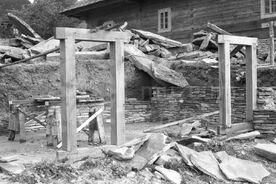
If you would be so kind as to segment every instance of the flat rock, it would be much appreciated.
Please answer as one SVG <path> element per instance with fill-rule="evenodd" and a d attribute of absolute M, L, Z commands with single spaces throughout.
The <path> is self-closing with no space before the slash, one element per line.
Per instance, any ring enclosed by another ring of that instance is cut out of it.
<path fill-rule="evenodd" d="M 0 163 L 0 168 L 2 171 L 3 172 L 9 174 L 18 174 L 22 173 L 25 169 L 24 165 L 19 163 L 13 162 L 9 163 Z"/>
<path fill-rule="evenodd" d="M 177 172 L 173 170 L 168 169 L 158 166 L 154 168 L 156 169 L 154 170 L 156 170 L 164 176 L 164 178 L 165 178 L 169 181 L 175 184 L 180 184 L 182 180 L 182 179 L 181 175 Z"/>
<path fill-rule="evenodd" d="M 15 161 L 19 159 L 19 156 L 17 155 L 11 155 L 13 156 L 0 157 L 0 163 L 6 163 Z"/>
<path fill-rule="evenodd" d="M 34 54 L 40 54 L 45 52 L 56 48 L 60 46 L 60 41 L 56 39 L 53 38 L 55 37 L 52 37 L 39 43 L 30 48 L 31 52 Z"/>
<path fill-rule="evenodd" d="M 219 155 L 217 155 L 221 161 L 220 165 L 219 166 L 221 170 L 227 178 L 227 179 L 237 181 L 247 181 L 253 183 L 260 183 L 264 177 L 269 176 L 270 174 L 260 163 L 256 163 L 251 161 L 239 159 L 232 156 L 230 156 L 225 152 L 221 152 L 223 153 L 216 153 Z"/>
<path fill-rule="evenodd" d="M 145 31 L 140 30 L 132 29 L 132 33 L 133 32 L 143 38 L 152 40 L 153 42 L 166 48 L 181 47 L 182 47 L 183 44 L 181 42 L 177 41 L 164 37 L 160 35 L 155 34 L 151 32 Z"/>
<path fill-rule="evenodd" d="M 15 47 L 8 46 L 4 46 L 0 45 L 0 53 L 4 54 L 5 57 L 9 57 L 17 60 L 23 59 L 28 57 L 27 52 L 23 49 Z"/>
<path fill-rule="evenodd" d="M 144 168 L 149 162 L 153 162 L 154 158 L 156 161 L 161 154 L 163 152 L 168 151 L 163 149 L 166 148 L 169 146 L 166 142 L 167 137 L 163 134 L 159 133 L 157 134 L 153 134 L 149 137 L 148 141 L 145 142 L 136 153 L 134 157 L 129 163 L 129 164 L 132 168 L 136 170 L 140 170 Z M 157 154 L 161 153 L 160 154 L 160 155 Z"/>
<path fill-rule="evenodd" d="M 183 160 L 188 166 L 192 167 L 194 166 L 190 159 L 191 154 L 192 155 L 194 155 L 199 152 L 196 152 L 196 151 L 184 146 L 180 145 L 181 144 L 176 144 L 175 146 Z"/>
<path fill-rule="evenodd" d="M 12 14 L 13 13 L 8 13 L 7 15 L 12 24 L 14 24 L 17 29 L 22 33 L 29 36 L 40 39 L 42 38 L 27 24 L 27 23 L 18 17 Z"/>
<path fill-rule="evenodd" d="M 254 148 L 256 152 L 256 154 L 257 154 L 265 158 L 274 162 L 276 162 L 276 145 L 274 144 L 257 144 Z"/>
<path fill-rule="evenodd" d="M 108 151 L 108 155 L 111 156 L 116 159 L 121 161 L 125 160 L 129 160 L 133 158 L 135 153 L 135 151 L 133 147 L 121 147 L 123 148 L 112 149 Z"/>
<path fill-rule="evenodd" d="M 190 158 L 193 165 L 201 171 L 206 174 L 214 178 L 219 180 L 224 181 L 226 180 L 225 176 L 224 176 L 219 167 L 219 164 L 215 157 L 211 151 L 207 151 L 203 152 L 197 152 L 193 154 L 191 154 Z"/>
<path fill-rule="evenodd" d="M 191 124 L 185 123 L 181 126 L 180 135 L 181 137 L 184 136 L 188 135 L 188 133 L 189 135 L 192 130 L 194 126 Z"/>
<path fill-rule="evenodd" d="M 140 50 L 133 45 L 127 44 L 126 43 L 124 47 L 126 58 L 127 58 L 134 63 L 135 67 L 136 67 L 141 70 L 142 70 L 148 74 L 158 83 L 163 86 L 168 86 L 173 85 L 181 87 L 184 87 L 189 85 L 187 81 L 183 75 L 167 67 L 160 64 L 157 64 L 151 60 L 149 56 L 145 54 Z"/>

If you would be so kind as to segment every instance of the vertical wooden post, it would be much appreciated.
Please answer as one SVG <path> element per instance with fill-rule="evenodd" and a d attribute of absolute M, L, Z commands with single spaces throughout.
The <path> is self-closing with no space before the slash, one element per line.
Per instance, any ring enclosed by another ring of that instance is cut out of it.
<path fill-rule="evenodd" d="M 275 53 L 274 37 L 274 22 L 272 21 L 270 21 L 269 25 L 269 29 L 270 45 L 270 64 L 273 65 L 274 65 L 274 60 L 275 56 L 274 51 Z"/>
<path fill-rule="evenodd" d="M 219 46 L 219 77 L 220 89 L 219 93 L 220 97 L 220 123 L 222 123 L 223 128 L 227 128 L 231 127 L 231 76 L 230 57 L 230 43 L 226 42 L 224 43 L 220 43 Z"/>
<path fill-rule="evenodd" d="M 61 79 L 61 108 L 62 130 L 62 149 L 65 151 L 75 151 L 77 146 L 76 131 L 76 75 L 75 52 L 75 40 L 73 35 L 69 35 L 64 39 L 60 40 L 61 59 L 60 63 Z"/>
<path fill-rule="evenodd" d="M 18 108 L 17 111 L 17 119 L 20 129 L 20 137 L 19 142 L 22 143 L 26 142 L 26 138 L 25 125 L 25 117 L 23 113 L 22 114 Z"/>
<path fill-rule="evenodd" d="M 125 90 L 124 85 L 125 81 L 124 76 L 124 45 L 123 41 L 119 40 L 118 41 L 110 43 L 110 47 L 111 69 L 111 122 L 111 144 L 114 145 L 119 145 L 124 143 L 125 139 L 125 106 L 124 108 L 125 102 Z"/>
<path fill-rule="evenodd" d="M 253 46 L 247 46 L 246 49 L 246 119 L 248 122 L 252 122 L 253 118 L 253 110 L 256 108 L 257 104 L 257 59 L 256 48 L 256 44 L 251 45 Z"/>
<path fill-rule="evenodd" d="M 98 115 L 96 119 L 97 121 L 97 126 L 100 142 L 100 143 L 104 144 L 106 143 L 105 136 L 104 126 L 103 119 L 103 115 L 101 114 L 99 115 Z"/>
<path fill-rule="evenodd" d="M 57 128 L 56 126 L 57 130 L 56 130 L 57 132 L 57 140 L 59 143 L 62 139 L 62 134 L 61 119 L 61 111 L 60 106 L 56 106 L 55 108 L 55 112 L 54 113 L 56 122 L 57 126 L 56 124 Z"/>

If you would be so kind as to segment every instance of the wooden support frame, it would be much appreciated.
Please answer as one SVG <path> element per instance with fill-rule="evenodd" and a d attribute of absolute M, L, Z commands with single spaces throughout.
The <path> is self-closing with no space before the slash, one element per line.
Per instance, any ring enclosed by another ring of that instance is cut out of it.
<path fill-rule="evenodd" d="M 124 115 L 125 111 L 124 103 L 125 105 L 124 82 L 124 47 L 123 43 L 129 41 L 131 36 L 128 32 L 108 31 L 101 30 L 97 31 L 88 29 L 81 29 L 58 27 L 55 31 L 55 38 L 60 40 L 61 56 L 61 78 L 62 88 L 61 92 L 62 134 L 62 147 L 64 151 L 74 152 L 76 149 L 76 95 L 76 82 L 75 49 L 74 51 L 75 40 L 85 41 L 108 42 L 110 43 L 111 73 L 112 78 L 111 85 L 111 102 L 112 106 L 111 113 L 112 114 L 111 123 L 112 130 L 111 131 L 112 144 L 120 145 L 124 143 L 125 125 Z"/>
<path fill-rule="evenodd" d="M 231 44 L 235 45 L 239 45 L 246 46 L 246 121 L 251 123 L 253 119 L 253 111 L 256 107 L 257 103 L 256 98 L 257 100 L 257 56 L 256 54 L 257 38 L 242 37 L 238 36 L 224 35 L 218 35 L 219 53 L 219 72 L 220 94 L 220 121 L 224 130 L 232 127 L 231 120 L 231 82 L 230 49 Z"/>

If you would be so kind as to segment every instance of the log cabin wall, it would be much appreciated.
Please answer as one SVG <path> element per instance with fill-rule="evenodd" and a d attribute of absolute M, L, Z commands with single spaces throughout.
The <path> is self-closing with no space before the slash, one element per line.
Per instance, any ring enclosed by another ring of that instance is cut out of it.
<path fill-rule="evenodd" d="M 261 4 L 260 0 L 200 0 L 145 0 L 141 1 L 135 0 L 130 0 L 130 1 L 118 3 L 115 5 L 102 7 L 92 10 L 86 11 L 81 18 L 87 21 L 89 28 L 93 28 L 100 25 L 106 21 L 113 20 L 116 22 L 122 22 L 127 21 L 129 24 L 128 28 L 134 28 L 146 30 L 153 32 L 158 33 L 158 10 L 165 8 L 171 8 L 172 26 L 172 31 L 161 34 L 165 36 L 184 42 L 189 42 L 192 38 L 192 33 L 204 28 L 207 22 L 209 21 L 225 29 L 230 32 L 238 35 L 251 36 L 262 38 L 268 38 L 268 29 L 262 29 L 261 24 L 274 18 L 266 19 L 261 19 Z"/>

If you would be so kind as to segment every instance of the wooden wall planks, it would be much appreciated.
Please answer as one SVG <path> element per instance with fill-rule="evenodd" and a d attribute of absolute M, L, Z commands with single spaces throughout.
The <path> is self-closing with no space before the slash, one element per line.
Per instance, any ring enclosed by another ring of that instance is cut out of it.
<path fill-rule="evenodd" d="M 146 1 L 130 1 L 111 6 L 89 11 L 87 13 L 83 18 L 87 20 L 89 27 L 93 28 L 102 24 L 104 21 L 113 20 L 117 22 L 122 22 L 127 21 L 129 24 L 129 28 L 141 29 L 157 33 L 158 9 L 170 7 L 172 11 L 172 32 L 162 33 L 162 35 L 184 42 L 192 41 L 192 33 L 201 29 L 206 25 L 208 21 L 214 23 L 232 33 L 243 36 L 252 36 L 262 38 L 268 38 L 268 33 L 267 29 L 261 29 L 261 23 L 269 21 L 271 19 L 260 19 L 260 0 L 233 0 L 229 1 L 225 0 L 148 0 Z"/>

